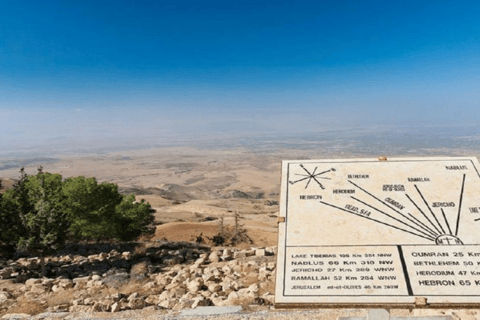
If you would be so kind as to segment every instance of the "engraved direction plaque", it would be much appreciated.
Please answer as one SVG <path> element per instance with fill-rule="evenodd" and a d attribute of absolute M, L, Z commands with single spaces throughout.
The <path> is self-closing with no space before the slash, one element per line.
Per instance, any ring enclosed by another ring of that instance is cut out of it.
<path fill-rule="evenodd" d="M 480 165 L 475 157 L 450 158 L 398 158 L 381 161 L 375 159 L 313 160 L 283 161 L 280 212 L 285 221 L 279 224 L 279 234 L 275 298 L 275 304 L 281 306 L 310 304 L 314 305 L 337 304 L 413 304 L 416 297 L 425 297 L 429 305 L 451 305 L 480 303 Z"/>

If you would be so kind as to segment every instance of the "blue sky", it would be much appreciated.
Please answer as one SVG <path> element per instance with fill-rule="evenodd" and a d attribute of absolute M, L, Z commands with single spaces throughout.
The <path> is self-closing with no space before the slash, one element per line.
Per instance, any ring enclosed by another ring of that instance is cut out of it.
<path fill-rule="evenodd" d="M 76 140 L 89 135 L 94 139 L 168 134 L 243 132 L 312 131 L 330 127 L 367 126 L 373 123 L 388 124 L 426 123 L 435 125 L 473 123 L 480 121 L 480 2 L 474 1 L 146 1 L 0 1 L 0 133 L 9 141 L 54 141 L 59 138 Z"/>

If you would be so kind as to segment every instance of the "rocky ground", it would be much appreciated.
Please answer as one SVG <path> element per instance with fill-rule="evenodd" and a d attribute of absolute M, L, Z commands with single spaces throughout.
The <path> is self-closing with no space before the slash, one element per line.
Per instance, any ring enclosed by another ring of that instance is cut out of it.
<path fill-rule="evenodd" d="M 272 309 L 273 300 L 279 202 L 281 160 L 320 158 L 333 155 L 318 151 L 284 150 L 268 153 L 254 153 L 241 149 L 211 150 L 191 148 L 163 148 L 159 149 L 127 151 L 99 155 L 61 156 L 53 163 L 34 163 L 25 167 L 29 174 L 35 174 L 37 165 L 43 164 L 44 171 L 62 174 L 64 178 L 77 176 L 96 177 L 99 182 L 112 182 L 118 184 L 121 193 L 135 193 L 138 201 L 145 199 L 155 210 L 156 232 L 149 241 L 121 244 L 69 244 L 64 250 L 46 259 L 46 277 L 41 276 L 39 258 L 18 253 L 11 259 L 0 258 L 0 318 L 28 317 L 34 315 L 36 319 L 90 319 L 94 318 L 139 319 L 176 319 L 181 310 L 206 306 L 241 306 L 246 313 L 222 317 L 214 319 L 336 319 L 340 316 L 366 316 L 366 310 L 333 309 L 310 311 L 280 311 Z M 455 319 L 480 320 L 480 312 L 476 310 L 391 310 L 392 316 L 449 314 Z M 244 232 L 244 241 L 233 247 L 214 247 L 211 240 L 219 231 L 220 221 L 228 231 L 235 230 L 237 223 Z M 9 188 L 18 176 L 18 167 L 0 162 L 1 174 L 4 187 Z M 204 241 L 194 242 L 202 236 Z"/>
<path fill-rule="evenodd" d="M 275 247 L 241 249 L 203 246 L 191 243 L 176 243 L 156 241 L 140 247 L 130 244 L 126 244 L 105 252 L 97 252 L 103 249 L 108 249 L 109 245 L 95 245 L 88 248 L 71 245 L 57 255 L 46 258 L 47 277 L 41 277 L 40 259 L 36 257 L 25 257 L 8 260 L 0 260 L 0 315 L 16 313 L 26 313 L 31 315 L 46 312 L 63 312 L 67 318 L 68 313 L 89 312 L 116 312 L 142 309 L 146 311 L 163 310 L 167 313 L 171 310 L 178 310 L 200 306 L 253 305 L 272 305 L 274 295 Z"/>

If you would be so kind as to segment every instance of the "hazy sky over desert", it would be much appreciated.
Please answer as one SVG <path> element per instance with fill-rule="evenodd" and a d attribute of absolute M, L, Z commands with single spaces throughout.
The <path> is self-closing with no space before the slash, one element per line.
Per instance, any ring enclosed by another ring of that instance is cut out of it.
<path fill-rule="evenodd" d="M 370 126 L 376 124 L 399 125 L 428 125 L 440 128 L 445 125 L 476 124 L 480 119 L 480 4 L 476 1 L 121 1 L 0 1 L 0 149 L 11 151 L 19 145 L 63 145 L 74 148 L 77 143 L 114 145 L 126 140 L 145 139 L 212 136 L 275 133 L 279 132 L 306 133 L 320 130 Z"/>

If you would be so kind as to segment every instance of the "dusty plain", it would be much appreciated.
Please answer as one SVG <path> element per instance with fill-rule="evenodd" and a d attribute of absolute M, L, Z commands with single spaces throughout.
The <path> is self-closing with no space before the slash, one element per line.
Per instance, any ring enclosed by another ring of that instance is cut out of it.
<path fill-rule="evenodd" d="M 241 248 L 277 246 L 277 221 L 281 171 L 281 161 L 291 159 L 323 159 L 368 157 L 364 154 L 347 154 L 340 150 L 334 152 L 322 153 L 317 149 L 281 149 L 274 151 L 251 150 L 246 148 L 203 148 L 183 147 L 165 148 L 133 150 L 100 154 L 64 155 L 55 155 L 57 161 L 48 163 L 40 161 L 33 162 L 25 167 L 27 174 L 36 174 L 38 164 L 43 166 L 44 171 L 61 174 L 65 178 L 79 176 L 94 177 L 100 182 L 110 182 L 118 184 L 120 192 L 126 194 L 134 193 L 138 201 L 145 199 L 155 210 L 156 233 L 151 240 L 184 241 L 193 242 L 201 236 L 206 241 L 218 233 L 221 216 L 226 227 L 234 228 L 236 213 L 239 218 L 239 223 L 246 231 L 248 241 L 235 244 Z M 421 315 L 450 314 L 455 319 L 464 318 L 464 312 L 468 319 L 480 319 L 478 310 L 450 312 L 439 310 L 421 314 L 406 310 L 392 311 L 392 315 Z M 0 172 L 3 185 L 9 187 L 18 176 L 19 168 L 6 166 L 0 159 L 0 167 L 5 166 Z M 345 312 L 330 310 L 325 313 L 301 314 L 304 318 L 333 319 Z M 270 310 L 268 318 L 285 319 L 295 317 L 295 313 L 276 313 Z M 430 150 L 428 156 L 447 155 L 441 150 Z M 251 314 L 253 319 L 267 318 L 267 314 Z M 422 156 L 419 151 L 407 156 Z M 364 315 L 365 311 L 358 310 L 354 312 Z M 139 314 L 130 318 L 145 318 Z M 384 155 L 370 153 L 369 157 Z M 453 155 L 467 155 L 462 152 Z"/>
<path fill-rule="evenodd" d="M 137 200 L 145 199 L 156 211 L 155 215 L 157 226 L 156 238 L 164 238 L 171 241 L 194 241 L 197 236 L 210 237 L 218 232 L 218 219 L 223 215 L 225 225 L 233 225 L 235 212 L 239 214 L 241 224 L 248 230 L 248 234 L 255 246 L 275 246 L 277 241 L 276 225 L 280 180 L 280 171 L 282 155 L 268 154 L 252 154 L 244 150 L 203 150 L 192 148 L 163 148 L 159 149 L 116 152 L 102 155 L 58 156 L 59 162 L 47 164 L 37 163 L 25 167 L 27 174 L 36 174 L 38 164 L 43 165 L 44 171 L 61 174 L 65 178 L 79 176 L 94 177 L 100 182 L 110 182 L 118 184 L 120 192 L 127 194 L 135 193 Z M 17 179 L 19 167 L 0 171 L 6 185 L 12 184 L 11 179 Z"/>

